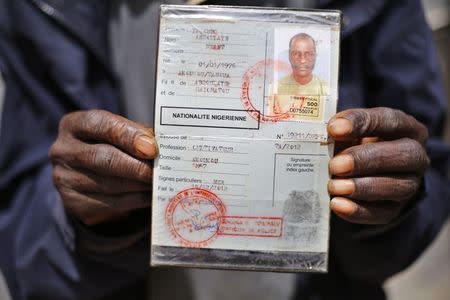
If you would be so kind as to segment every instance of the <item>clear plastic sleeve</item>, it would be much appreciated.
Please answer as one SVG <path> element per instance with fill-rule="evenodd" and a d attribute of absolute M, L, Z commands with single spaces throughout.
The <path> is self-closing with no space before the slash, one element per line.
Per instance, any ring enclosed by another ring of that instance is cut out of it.
<path fill-rule="evenodd" d="M 327 139 L 326 122 L 336 112 L 340 29 L 340 11 L 305 10 L 247 7 L 162 5 L 161 10 L 155 115 L 155 132 L 161 152 L 154 166 L 152 211 L 151 266 L 174 266 L 291 272 L 327 272 L 329 228 L 328 162 L 333 153 L 333 143 Z"/>

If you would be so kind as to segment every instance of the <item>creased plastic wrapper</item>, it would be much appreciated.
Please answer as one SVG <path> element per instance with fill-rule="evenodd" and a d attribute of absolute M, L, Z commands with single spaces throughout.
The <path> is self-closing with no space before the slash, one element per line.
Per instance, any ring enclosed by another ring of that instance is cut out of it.
<path fill-rule="evenodd" d="M 333 153 L 333 142 L 327 138 L 326 122 L 336 113 L 340 24 L 340 12 L 336 11 L 210 6 L 188 6 L 162 5 L 161 9 L 158 53 L 155 128 L 160 154 L 154 165 L 152 212 L 151 266 L 174 266 L 291 272 L 327 272 L 330 209 L 327 185 L 329 178 L 328 163 Z"/>

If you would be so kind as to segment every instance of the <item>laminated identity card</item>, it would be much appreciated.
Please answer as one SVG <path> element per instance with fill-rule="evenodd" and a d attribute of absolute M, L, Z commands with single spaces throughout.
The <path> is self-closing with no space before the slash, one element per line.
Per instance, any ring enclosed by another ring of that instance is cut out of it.
<path fill-rule="evenodd" d="M 175 266 L 296 272 L 309 271 L 325 272 L 327 268 L 329 229 L 328 163 L 333 153 L 333 144 L 327 137 L 327 121 L 336 113 L 340 24 L 340 12 L 335 11 L 213 6 L 187 6 L 161 5 L 155 115 L 155 131 L 160 153 L 154 164 L 152 211 L 151 266 Z"/>

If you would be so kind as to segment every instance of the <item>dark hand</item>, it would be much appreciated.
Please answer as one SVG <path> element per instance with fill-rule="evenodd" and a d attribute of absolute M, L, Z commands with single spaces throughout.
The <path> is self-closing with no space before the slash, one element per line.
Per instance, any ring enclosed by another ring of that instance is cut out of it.
<path fill-rule="evenodd" d="M 417 193 L 421 184 L 421 179 L 429 163 L 424 145 L 428 137 L 428 132 L 425 126 L 411 116 L 406 114 L 401 111 L 388 108 L 373 108 L 369 109 L 350 109 L 336 114 L 330 121 L 328 127 L 329 134 L 336 142 L 336 156 L 330 161 L 329 168 L 330 172 L 333 177 L 328 186 L 329 193 L 334 197 L 331 201 L 331 209 L 340 217 L 352 223 L 369 224 L 386 224 L 394 220 L 401 212 L 405 206 Z"/>
<path fill-rule="evenodd" d="M 53 181 L 62 198 L 66 210 L 87 225 L 91 225 L 123 217 L 133 210 L 150 206 L 151 195 L 152 165 L 150 161 L 157 155 L 157 147 L 152 130 L 122 117 L 105 111 L 97 110 L 72 112 L 60 120 L 59 131 L 57 139 L 51 148 L 49 154 L 53 164 Z"/>

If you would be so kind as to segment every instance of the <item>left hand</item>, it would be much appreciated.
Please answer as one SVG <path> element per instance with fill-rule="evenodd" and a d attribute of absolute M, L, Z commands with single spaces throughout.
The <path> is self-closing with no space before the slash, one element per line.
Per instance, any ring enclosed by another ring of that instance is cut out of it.
<path fill-rule="evenodd" d="M 367 224 L 388 224 L 398 217 L 405 206 L 419 191 L 422 177 L 429 164 L 429 160 L 424 146 L 428 136 L 428 132 L 425 126 L 413 117 L 401 111 L 388 108 L 379 107 L 367 109 L 349 109 L 336 114 L 330 121 L 328 125 L 328 133 L 336 142 L 336 156 L 329 162 L 329 172 L 333 176 L 328 185 L 328 191 L 333 197 L 331 201 L 331 208 L 339 217 L 352 223 Z"/>

